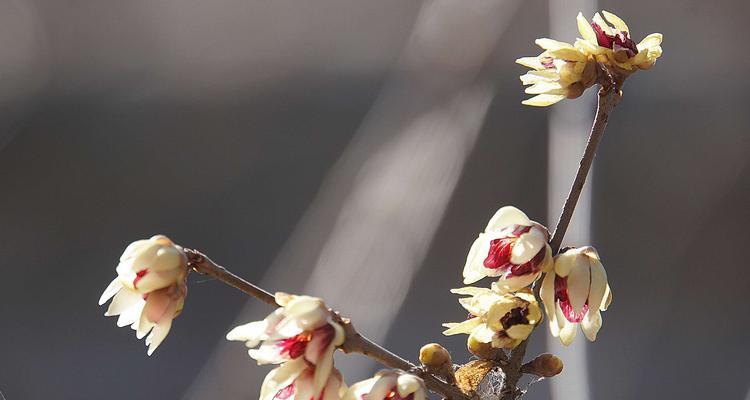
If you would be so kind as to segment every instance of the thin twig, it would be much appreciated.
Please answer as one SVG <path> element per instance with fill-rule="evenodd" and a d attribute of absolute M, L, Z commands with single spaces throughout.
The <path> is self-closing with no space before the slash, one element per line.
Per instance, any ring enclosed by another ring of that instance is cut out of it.
<path fill-rule="evenodd" d="M 613 83 L 603 85 L 598 94 L 597 111 L 586 148 L 580 162 L 579 167 L 552 237 L 550 244 L 553 254 L 558 254 L 564 236 L 569 225 L 595 156 L 597 148 L 605 130 L 610 114 L 621 98 L 620 85 Z M 512 400 L 518 398 L 520 392 L 516 385 L 523 374 L 521 370 L 528 343 L 528 338 L 512 351 L 509 363 L 504 370 L 506 377 L 501 400 Z M 534 292 L 539 301 L 538 289 L 536 286 Z"/>
<path fill-rule="evenodd" d="M 462 392 L 457 386 L 447 383 L 372 341 L 358 332 L 354 327 L 350 320 L 335 313 L 338 322 L 342 324 L 345 330 L 346 336 L 345 342 L 340 346 L 341 350 L 347 353 L 357 353 L 362 354 L 388 367 L 401 369 L 420 376 L 425 382 L 426 387 L 430 390 L 441 395 L 446 399 L 459 400 L 471 400 L 471 397 Z M 273 295 L 265 290 L 239 277 L 211 260 L 199 251 L 191 249 L 183 249 L 188 257 L 188 266 L 198 273 L 212 277 L 270 305 L 278 307 Z"/>

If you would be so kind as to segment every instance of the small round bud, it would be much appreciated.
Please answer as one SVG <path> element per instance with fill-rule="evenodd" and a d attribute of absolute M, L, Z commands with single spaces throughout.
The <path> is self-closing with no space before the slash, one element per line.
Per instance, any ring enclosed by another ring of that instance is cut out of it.
<path fill-rule="evenodd" d="M 421 363 L 429 368 L 436 369 L 440 368 L 447 364 L 452 364 L 450 353 L 442 346 L 436 343 L 431 343 L 423 346 L 420 350 L 419 359 Z"/>
<path fill-rule="evenodd" d="M 536 358 L 522 366 L 522 372 L 546 378 L 555 376 L 562 372 L 563 368 L 563 363 L 560 358 L 552 354 L 545 353 L 538 356 Z"/>

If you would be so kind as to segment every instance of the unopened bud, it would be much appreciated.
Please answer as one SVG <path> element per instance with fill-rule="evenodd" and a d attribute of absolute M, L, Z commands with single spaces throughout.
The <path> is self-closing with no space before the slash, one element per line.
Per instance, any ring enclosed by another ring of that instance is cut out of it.
<path fill-rule="evenodd" d="M 547 378 L 555 376 L 562 372 L 563 368 L 563 363 L 560 358 L 552 354 L 545 353 L 538 356 L 531 361 L 523 365 L 521 371 L 525 373 L 531 374 L 542 377 Z"/>
<path fill-rule="evenodd" d="M 450 353 L 442 346 L 436 343 L 431 343 L 423 346 L 420 350 L 419 359 L 422 364 L 429 368 L 438 369 L 447 364 L 450 365 L 452 364 Z"/>

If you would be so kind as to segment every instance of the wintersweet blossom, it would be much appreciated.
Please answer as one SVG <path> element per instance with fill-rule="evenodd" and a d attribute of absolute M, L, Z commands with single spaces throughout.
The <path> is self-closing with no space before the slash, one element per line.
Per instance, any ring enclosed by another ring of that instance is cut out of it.
<path fill-rule="evenodd" d="M 264 319 L 236 327 L 227 334 L 227 339 L 234 341 L 245 341 L 247 347 L 251 348 L 247 353 L 260 364 L 278 364 L 295 360 L 301 360 L 314 367 L 313 387 L 316 392 L 320 391 L 328 381 L 333 367 L 333 357 L 336 347 L 344 343 L 345 333 L 341 325 L 335 322 L 331 312 L 321 299 L 313 297 L 291 295 L 280 292 L 275 295 L 276 302 L 281 306 Z M 258 349 L 252 349 L 259 345 Z"/>
<path fill-rule="evenodd" d="M 605 311 L 612 300 L 612 294 L 607 281 L 607 275 L 596 250 L 592 247 L 583 247 L 568 250 L 556 256 L 553 270 L 545 276 L 541 287 L 540 294 L 547 314 L 552 335 L 559 338 L 564 345 L 569 345 L 575 338 L 579 323 L 588 340 L 594 341 L 602 323 L 600 311 Z"/>
<path fill-rule="evenodd" d="M 443 325 L 448 329 L 442 333 L 446 335 L 469 334 L 469 350 L 476 350 L 485 344 L 489 344 L 494 348 L 500 348 L 509 349 L 514 348 L 529 336 L 535 325 L 543 318 L 539 305 L 531 291 L 527 288 L 512 294 L 508 293 L 501 294 L 491 289 L 474 287 L 466 287 L 451 290 L 452 293 L 471 296 L 459 299 L 460 304 L 470 313 L 471 318 L 459 323 L 447 323 Z"/>
<path fill-rule="evenodd" d="M 146 340 L 148 347 L 148 355 L 152 354 L 165 338 L 170 330 L 173 320 L 182 310 L 187 289 L 186 283 L 187 271 L 187 258 L 182 248 L 163 235 L 157 235 L 145 240 L 139 240 L 129 245 L 125 250 L 116 269 L 118 275 L 105 290 L 99 300 L 99 306 L 112 299 L 105 316 L 119 316 L 117 325 L 121 327 L 131 325 L 140 340 L 150 332 Z"/>
<path fill-rule="evenodd" d="M 342 400 L 426 400 L 425 386 L 422 379 L 414 375 L 395 369 L 390 370 L 381 370 L 372 378 L 353 384 L 344 395 Z"/>
<path fill-rule="evenodd" d="M 550 246 L 548 244 L 549 233 L 545 227 L 531 220 L 520 210 L 511 206 L 506 206 L 499 209 L 492 218 L 485 229 L 474 242 L 469 252 L 463 272 L 464 284 L 471 284 L 485 277 L 499 277 L 498 281 L 492 287 L 499 292 L 512 292 L 527 286 L 534 282 L 542 272 L 551 268 L 553 259 Z"/>
<path fill-rule="evenodd" d="M 598 69 L 594 57 L 571 44 L 546 38 L 536 39 L 536 44 L 546 51 L 535 57 L 525 57 L 517 59 L 517 63 L 533 69 L 520 77 L 523 85 L 531 85 L 524 91 L 528 94 L 536 94 L 532 98 L 522 101 L 523 105 L 538 106 L 549 106 L 567 98 L 572 99 L 581 96 L 585 90 L 596 83 Z"/>
<path fill-rule="evenodd" d="M 661 43 L 663 38 L 661 33 L 654 33 L 645 37 L 640 43 L 636 44 L 630 36 L 630 31 L 626 23 L 620 18 L 614 14 L 606 11 L 602 11 L 604 18 L 597 12 L 594 16 L 591 24 L 580 12 L 577 17 L 578 29 L 583 38 L 576 41 L 576 46 L 589 54 L 594 55 L 597 61 L 614 67 L 626 75 L 638 69 L 650 69 L 662 53 Z"/>
<path fill-rule="evenodd" d="M 299 358 L 286 362 L 269 372 L 265 378 L 261 387 L 259 400 L 339 400 L 346 390 L 340 372 L 333 368 L 319 389 L 315 385 L 316 367 L 312 366 L 303 359 Z"/>

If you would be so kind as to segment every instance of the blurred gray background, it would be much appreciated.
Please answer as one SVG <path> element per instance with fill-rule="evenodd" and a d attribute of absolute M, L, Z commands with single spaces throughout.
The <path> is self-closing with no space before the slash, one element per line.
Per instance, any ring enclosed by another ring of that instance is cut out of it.
<path fill-rule="evenodd" d="M 224 344 L 224 335 L 234 324 L 264 317 L 271 310 L 216 282 L 192 275 L 186 307 L 166 340 L 152 358 L 130 329 L 118 328 L 95 302 L 113 276 L 117 259 L 128 242 L 162 232 L 184 246 L 199 248 L 231 270 L 267 288 L 320 295 L 353 319 L 363 332 L 413 361 L 420 345 L 434 340 L 446 344 L 457 362 L 466 361 L 465 337 L 442 337 L 440 323 L 463 319 L 464 313 L 448 290 L 457 287 L 468 247 L 497 207 L 512 203 L 549 226 L 558 219 L 548 211 L 550 199 L 563 193 L 548 193 L 548 152 L 554 111 L 588 126 L 591 97 L 551 110 L 524 107 L 516 57 L 538 54 L 532 40 L 549 34 L 551 22 L 564 18 L 574 28 L 577 6 L 558 10 L 548 1 L 312 1 L 162 0 L 94 1 L 0 0 L 0 267 L 0 389 L 7 399 L 255 399 L 267 367 L 256 367 L 240 343 Z M 578 374 L 579 394 L 562 396 L 546 380 L 531 387 L 528 399 L 750 399 L 747 225 L 750 221 L 749 56 L 747 48 L 749 3 L 745 1 L 638 1 L 598 3 L 627 20 L 636 41 L 652 31 L 665 34 L 664 54 L 654 69 L 632 76 L 603 140 L 593 176 L 587 242 L 602 254 L 615 297 L 596 343 L 585 345 L 581 367 L 562 375 Z M 368 377 L 378 366 L 354 356 L 338 360 L 349 383 Z M 530 355 L 546 350 L 545 334 L 533 338 Z M 568 170 L 559 172 L 572 181 L 576 159 Z"/>

